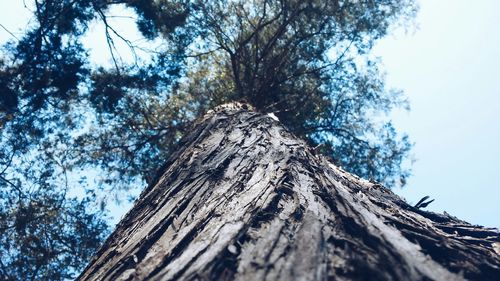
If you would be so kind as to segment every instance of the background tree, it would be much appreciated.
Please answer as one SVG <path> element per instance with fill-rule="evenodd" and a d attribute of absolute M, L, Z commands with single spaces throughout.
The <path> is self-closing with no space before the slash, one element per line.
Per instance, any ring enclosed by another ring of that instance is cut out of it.
<path fill-rule="evenodd" d="M 37 0 L 32 2 L 33 22 L 23 37 L 6 45 L 0 61 L 0 177 L 3 196 L 1 202 L 1 222 L 2 248 L 2 269 L 6 278 L 39 279 L 51 276 L 51 268 L 66 268 L 59 278 L 67 277 L 79 270 L 84 262 L 78 263 L 73 259 L 86 260 L 105 235 L 102 209 L 95 212 L 105 193 L 126 194 L 128 190 L 153 182 L 158 169 L 172 152 L 180 138 L 189 130 L 192 121 L 215 105 L 234 100 L 245 100 L 263 112 L 274 112 L 291 131 L 304 138 L 347 170 L 391 186 L 404 183 L 409 171 L 401 166 L 411 147 L 406 136 L 400 137 L 389 122 L 380 122 L 380 117 L 395 107 L 407 105 L 400 92 L 386 89 L 378 61 L 368 54 L 375 41 L 385 35 L 391 26 L 409 22 L 417 8 L 413 1 L 296 1 L 292 0 L 272 1 L 110 1 L 102 0 L 80 1 L 61 1 Z M 134 10 L 138 28 L 146 39 L 161 41 L 161 47 L 149 51 L 129 40 L 110 23 L 109 9 L 118 4 Z M 104 28 L 112 66 L 92 65 L 81 41 L 92 21 L 100 21 Z M 116 46 L 119 39 L 129 47 L 134 60 L 131 64 L 122 60 Z M 101 181 L 86 180 L 84 175 L 103 175 Z M 45 228 L 65 235 L 60 236 L 39 232 Z M 69 247 L 68 238 L 74 238 L 78 247 Z M 36 267 L 29 267 L 31 260 L 37 260 Z M 138 54 L 148 52 L 147 59 Z M 40 256 L 43 251 L 52 254 Z"/>

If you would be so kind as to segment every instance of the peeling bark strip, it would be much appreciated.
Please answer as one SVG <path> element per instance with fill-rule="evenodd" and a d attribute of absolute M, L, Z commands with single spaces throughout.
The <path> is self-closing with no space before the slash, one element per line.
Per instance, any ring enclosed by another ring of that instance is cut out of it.
<path fill-rule="evenodd" d="M 409 205 L 386 188 L 366 181 L 343 171 L 312 151 L 306 144 L 289 133 L 272 117 L 247 110 L 244 105 L 232 104 L 216 108 L 199 121 L 192 133 L 183 139 L 180 150 L 171 158 L 167 168 L 156 184 L 147 188 L 82 274 L 78 280 L 465 280 L 500 280 L 499 230 L 474 226 L 451 216 L 427 212 Z"/>

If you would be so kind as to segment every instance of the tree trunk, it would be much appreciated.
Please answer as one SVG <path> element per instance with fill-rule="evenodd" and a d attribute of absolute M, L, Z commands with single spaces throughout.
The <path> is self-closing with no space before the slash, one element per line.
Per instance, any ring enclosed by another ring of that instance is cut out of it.
<path fill-rule="evenodd" d="M 474 226 L 449 215 L 429 212 L 413 207 L 381 185 L 361 179 L 340 169 L 308 147 L 306 143 L 284 129 L 273 116 L 253 112 L 244 105 L 235 103 L 218 107 L 207 114 L 181 142 L 180 150 L 171 157 L 161 177 L 143 192 L 131 211 L 125 216 L 78 280 L 465 280 L 500 280 L 499 230 Z"/>

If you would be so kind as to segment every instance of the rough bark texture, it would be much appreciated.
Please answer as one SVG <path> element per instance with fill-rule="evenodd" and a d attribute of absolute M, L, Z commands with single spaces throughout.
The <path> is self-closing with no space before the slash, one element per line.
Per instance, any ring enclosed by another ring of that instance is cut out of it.
<path fill-rule="evenodd" d="M 190 135 L 183 139 L 180 150 L 172 157 L 156 184 L 147 188 L 82 274 L 78 280 L 464 280 L 500 280 L 499 230 L 474 226 L 451 216 L 429 212 L 413 207 L 384 187 L 361 179 L 336 167 L 286 130 L 271 116 L 249 111 L 244 105 L 230 104 L 211 111 L 197 124 Z"/>

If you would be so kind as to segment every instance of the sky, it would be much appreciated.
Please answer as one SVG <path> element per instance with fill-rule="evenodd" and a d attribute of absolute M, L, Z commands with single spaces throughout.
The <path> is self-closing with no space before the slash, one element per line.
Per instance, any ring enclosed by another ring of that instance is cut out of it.
<path fill-rule="evenodd" d="M 399 131 L 407 132 L 415 144 L 413 153 L 417 161 L 413 165 L 413 175 L 404 189 L 394 190 L 412 203 L 427 195 L 436 200 L 426 209 L 438 212 L 446 212 L 471 223 L 500 228 L 500 185 L 498 179 L 500 173 L 500 0 L 430 0 L 420 2 L 420 11 L 417 17 L 418 28 L 410 34 L 399 33 L 382 40 L 375 48 L 375 54 L 380 55 L 385 65 L 389 85 L 404 90 L 411 103 L 411 112 L 397 112 L 392 118 Z"/>
<path fill-rule="evenodd" d="M 409 32 L 395 31 L 393 35 L 382 39 L 374 48 L 374 54 L 380 56 L 385 66 L 388 85 L 403 90 L 411 103 L 411 112 L 400 111 L 392 113 L 392 118 L 399 131 L 408 133 L 415 145 L 412 152 L 416 160 L 412 167 L 413 173 L 405 187 L 393 190 L 412 204 L 426 195 L 436 200 L 426 208 L 436 212 L 445 212 L 471 223 L 492 227 L 500 227 L 500 185 L 497 179 L 500 174 L 500 0 L 422 0 L 416 22 L 418 26 Z M 29 19 L 29 12 L 22 5 L 21 0 L 1 0 L 0 8 L 0 44 L 13 37 L 2 26 L 12 32 L 14 36 L 20 36 Z M 90 36 L 86 40 L 88 47 L 96 49 L 103 45 L 103 39 Z M 114 224 L 130 206 L 121 206 L 112 210 Z M 105 60 L 105 52 L 94 54 L 94 60 Z M 127 23 L 123 22 L 117 25 L 125 30 L 131 30 Z"/>

